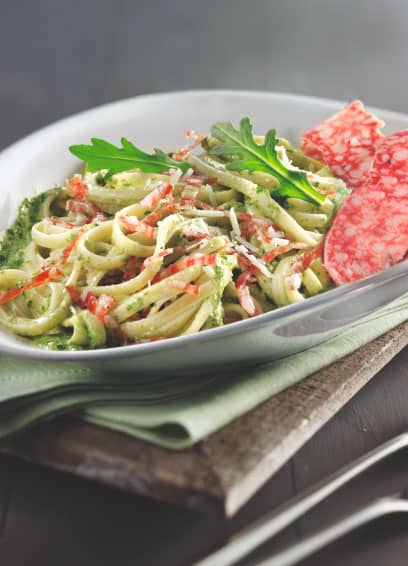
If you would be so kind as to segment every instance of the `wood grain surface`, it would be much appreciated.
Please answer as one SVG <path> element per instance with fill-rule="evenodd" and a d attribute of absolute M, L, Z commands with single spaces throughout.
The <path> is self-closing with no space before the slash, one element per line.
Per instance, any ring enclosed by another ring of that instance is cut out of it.
<path fill-rule="evenodd" d="M 71 419 L 58 420 L 42 426 L 11 441 L 0 443 L 0 451 L 10 453 L 26 459 L 107 483 L 130 491 L 196 508 L 218 510 L 230 517 L 235 514 L 262 485 L 297 452 L 302 445 L 408 343 L 408 323 L 404 323 L 335 363 L 315 373 L 294 386 L 282 392 L 190 449 L 176 452 L 160 448 L 115 432 Z"/>
<path fill-rule="evenodd" d="M 190 88 L 235 88 L 285 91 L 344 99 L 362 98 L 368 104 L 408 113 L 408 74 L 406 70 L 408 4 L 403 0 L 370 0 L 330 2 L 323 0 L 294 0 L 290 2 L 207 0 L 204 4 L 183 0 L 170 3 L 164 0 L 38 0 L 34 2 L 3 2 L 0 21 L 0 149 L 54 120 L 107 101 L 149 92 Z M 36 564 L 44 566 L 187 565 L 224 540 L 226 536 L 357 456 L 395 434 L 408 429 L 408 352 L 406 348 L 362 389 L 349 403 L 300 449 L 229 521 L 220 514 L 200 513 L 169 503 L 165 503 L 20 461 L 10 456 L 0 456 L 0 565 L 13 566 Z M 380 494 L 396 491 L 408 482 L 408 458 L 404 453 L 377 467 L 329 499 L 245 561 L 248 565 L 279 547 L 286 545 Z M 397 517 L 379 522 L 335 544 L 303 563 L 303 566 L 384 566 L 406 566 L 408 551 L 408 531 L 405 520 Z M 228 450 L 222 444 L 222 430 L 215 446 L 202 453 L 206 463 L 195 485 L 204 481 L 208 462 Z M 234 471 L 223 471 L 225 485 L 241 481 Z M 24 449 L 40 459 L 39 444 L 26 442 Z M 244 455 L 239 448 L 245 429 L 236 439 L 237 454 L 228 454 L 228 459 Z M 206 508 L 213 510 L 220 483 L 214 480 L 214 497 Z M 317 393 L 311 389 L 302 391 L 319 403 Z M 242 487 L 246 499 L 252 490 L 250 482 Z M 265 460 L 263 473 L 267 476 L 269 462 Z M 168 485 L 168 477 L 162 476 L 161 485 Z M 251 459 L 258 448 L 250 447 Z M 173 474 L 177 464 L 168 464 Z"/>

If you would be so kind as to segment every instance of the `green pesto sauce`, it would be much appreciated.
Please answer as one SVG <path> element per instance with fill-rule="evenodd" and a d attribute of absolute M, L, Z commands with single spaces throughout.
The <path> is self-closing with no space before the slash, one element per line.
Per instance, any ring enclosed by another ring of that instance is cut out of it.
<path fill-rule="evenodd" d="M 127 305 L 127 310 L 130 311 L 134 310 L 138 311 L 142 309 L 144 302 L 142 297 L 138 297 L 136 301 Z"/>
<path fill-rule="evenodd" d="M 14 223 L 6 232 L 0 244 L 0 268 L 19 268 L 23 265 L 25 247 L 31 242 L 31 230 L 34 224 L 41 220 L 41 209 L 43 204 L 53 191 L 55 193 L 60 189 L 51 189 L 30 199 L 26 198 L 20 205 L 17 218 Z"/>
<path fill-rule="evenodd" d="M 72 351 L 83 350 L 84 348 L 78 345 L 69 342 L 72 334 L 62 333 L 55 335 L 46 335 L 38 337 L 32 339 L 32 343 L 37 346 L 45 349 L 57 351 Z"/>
<path fill-rule="evenodd" d="M 222 265 L 216 264 L 215 267 L 215 279 L 218 284 L 220 284 L 223 278 L 224 272 L 224 268 Z"/>

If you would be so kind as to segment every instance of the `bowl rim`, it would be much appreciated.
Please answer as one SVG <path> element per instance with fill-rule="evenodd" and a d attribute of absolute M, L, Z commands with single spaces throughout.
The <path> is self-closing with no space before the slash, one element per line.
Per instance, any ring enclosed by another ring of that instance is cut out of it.
<path fill-rule="evenodd" d="M 9 354 L 24 358 L 53 361 L 86 361 L 135 357 L 184 346 L 243 333 L 255 328 L 261 328 L 271 323 L 296 314 L 302 314 L 315 308 L 342 299 L 346 295 L 359 294 L 369 289 L 408 275 L 408 259 L 385 270 L 353 283 L 349 283 L 325 292 L 298 303 L 291 304 L 257 316 L 212 329 L 205 330 L 186 336 L 179 336 L 156 341 L 94 350 L 70 351 L 57 351 L 42 349 L 23 342 L 4 343 L 0 334 L 0 353 Z M 93 115 L 108 111 L 115 112 L 118 108 L 145 100 L 161 98 L 176 98 L 181 96 L 200 97 L 204 95 L 225 97 L 266 98 L 278 100 L 290 100 L 299 104 L 310 105 L 320 104 L 329 110 L 337 110 L 348 102 L 321 97 L 272 91 L 213 89 L 201 89 L 199 90 L 179 90 L 134 96 L 94 107 L 66 117 L 33 132 L 18 140 L 0 152 L 0 165 L 9 160 L 25 146 L 34 142 L 40 137 L 52 134 L 61 128 L 72 126 L 81 118 L 92 119 Z M 408 115 L 401 113 L 368 106 L 369 110 L 380 115 L 384 114 L 391 119 L 407 121 Z"/>

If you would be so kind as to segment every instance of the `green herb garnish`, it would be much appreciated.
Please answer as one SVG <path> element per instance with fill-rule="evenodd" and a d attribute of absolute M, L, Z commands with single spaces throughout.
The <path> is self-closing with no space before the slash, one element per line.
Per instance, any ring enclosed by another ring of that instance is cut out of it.
<path fill-rule="evenodd" d="M 287 169 L 281 162 L 276 151 L 277 138 L 275 130 L 268 130 L 263 145 L 258 145 L 255 141 L 253 134 L 253 127 L 248 117 L 241 119 L 239 130 L 235 129 L 231 122 L 218 122 L 212 127 L 211 134 L 223 144 L 215 147 L 212 152 L 229 161 L 226 165 L 227 169 L 238 171 L 261 172 L 271 174 L 279 180 L 280 187 L 272 194 L 281 197 L 297 197 L 320 205 L 327 198 L 315 189 L 308 180 L 305 172 Z"/>
<path fill-rule="evenodd" d="M 91 173 L 102 169 L 107 170 L 106 179 L 115 174 L 137 168 L 144 172 L 153 173 L 159 173 L 167 170 L 171 168 L 177 168 L 185 172 L 189 169 L 188 163 L 176 161 L 172 159 L 160 149 L 155 149 L 155 154 L 148 154 L 139 149 L 131 142 L 125 138 L 120 139 L 122 147 L 117 147 L 110 143 L 104 140 L 96 138 L 91 138 L 91 145 L 74 145 L 69 147 L 70 152 L 87 163 L 87 168 Z"/>

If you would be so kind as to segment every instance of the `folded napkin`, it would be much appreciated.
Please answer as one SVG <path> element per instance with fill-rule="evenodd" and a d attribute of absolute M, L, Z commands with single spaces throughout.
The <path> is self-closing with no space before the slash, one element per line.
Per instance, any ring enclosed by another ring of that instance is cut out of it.
<path fill-rule="evenodd" d="M 187 375 L 161 378 L 156 376 L 114 376 L 74 363 L 49 363 L 30 361 L 0 355 L 0 438 L 17 432 L 41 420 L 65 413 L 75 413 L 82 419 L 144 439 L 168 448 L 179 449 L 190 446 L 289 386 L 357 349 L 408 319 L 408 294 L 378 312 L 351 326 L 336 337 L 304 352 L 264 365 L 241 371 L 238 376 L 224 373 L 191 377 Z"/>

